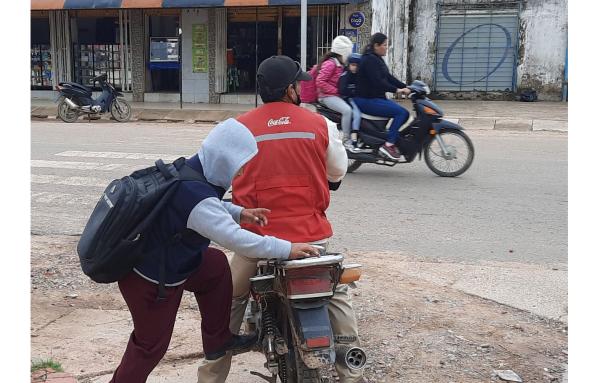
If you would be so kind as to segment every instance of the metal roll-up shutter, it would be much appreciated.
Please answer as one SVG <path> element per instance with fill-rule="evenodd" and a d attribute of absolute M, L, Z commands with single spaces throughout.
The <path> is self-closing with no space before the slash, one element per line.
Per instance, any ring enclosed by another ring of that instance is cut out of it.
<path fill-rule="evenodd" d="M 484 7 L 455 7 L 441 5 L 438 9 L 438 28 L 436 50 L 435 75 L 435 82 L 434 86 L 437 91 L 515 91 L 516 57 L 518 45 L 519 17 L 519 2 Z"/>

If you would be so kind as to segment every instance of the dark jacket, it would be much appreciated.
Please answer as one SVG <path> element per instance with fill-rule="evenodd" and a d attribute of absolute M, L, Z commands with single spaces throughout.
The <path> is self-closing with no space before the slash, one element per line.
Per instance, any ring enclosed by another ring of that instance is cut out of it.
<path fill-rule="evenodd" d="M 338 84 L 338 90 L 341 97 L 346 98 L 355 98 L 358 94 L 358 73 L 353 73 L 349 70 L 345 70 L 343 74 L 340 77 Z"/>
<path fill-rule="evenodd" d="M 388 68 L 383 59 L 372 51 L 367 51 L 362 57 L 359 67 L 358 78 L 358 97 L 369 98 L 386 98 L 385 92 L 395 93 L 398 89 L 406 88 L 405 84 L 391 75 Z"/>

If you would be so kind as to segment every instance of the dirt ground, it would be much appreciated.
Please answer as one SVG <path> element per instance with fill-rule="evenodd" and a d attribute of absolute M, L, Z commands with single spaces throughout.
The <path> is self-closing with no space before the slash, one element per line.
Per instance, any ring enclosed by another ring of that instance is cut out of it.
<path fill-rule="evenodd" d="M 561 382 L 568 358 L 567 343 L 568 329 L 564 323 L 551 320 L 407 275 L 394 253 L 370 254 L 352 254 L 347 254 L 348 261 L 363 263 L 363 276 L 356 289 L 352 290 L 354 306 L 358 317 L 361 340 L 370 358 L 364 374 L 369 382 L 396 382 L 415 383 L 430 382 L 463 383 L 500 381 L 493 370 L 513 370 L 526 382 Z M 75 250 L 78 237 L 64 236 L 32 236 L 31 261 L 31 331 L 32 359 L 51 357 L 61 363 L 66 371 L 78 375 L 79 382 L 91 382 L 96 377 L 109 374 L 117 365 L 131 329 L 128 311 L 116 285 L 101 285 L 93 283 L 81 272 Z M 170 349 L 156 372 L 176 369 L 196 362 L 202 357 L 199 336 L 199 317 L 193 295 L 184 295 Z M 98 327 L 85 322 L 91 318 L 102 322 L 104 334 L 94 333 Z M 86 319 L 68 321 L 59 326 L 69 316 Z M 243 365 L 243 356 L 239 356 L 238 363 Z M 250 382 L 242 378 L 239 382 Z"/>

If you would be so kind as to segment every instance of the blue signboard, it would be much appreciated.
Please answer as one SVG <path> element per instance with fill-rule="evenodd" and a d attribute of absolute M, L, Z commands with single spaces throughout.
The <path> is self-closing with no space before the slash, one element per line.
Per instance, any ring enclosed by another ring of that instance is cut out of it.
<path fill-rule="evenodd" d="M 355 28 L 360 28 L 364 23 L 366 18 L 364 13 L 362 12 L 355 12 L 350 15 L 349 20 L 350 25 Z"/>

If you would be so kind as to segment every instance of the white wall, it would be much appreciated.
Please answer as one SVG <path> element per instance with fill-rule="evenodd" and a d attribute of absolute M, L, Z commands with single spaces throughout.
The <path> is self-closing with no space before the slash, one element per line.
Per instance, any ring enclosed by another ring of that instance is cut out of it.
<path fill-rule="evenodd" d="M 541 96 L 540 99 L 555 100 L 560 99 L 564 77 L 564 67 L 566 56 L 568 23 L 567 4 L 566 0 L 529 0 L 522 11 L 521 16 L 521 41 L 524 45 L 517 70 L 517 84 L 519 88 L 535 88 Z"/>
<path fill-rule="evenodd" d="M 204 9 L 182 9 L 182 86 L 183 102 L 198 103 L 209 103 L 209 79 L 208 72 L 204 73 L 193 73 L 192 62 L 192 24 L 208 24 L 208 10 Z"/>
<path fill-rule="evenodd" d="M 433 85 L 435 57 L 435 39 L 437 27 L 437 21 L 436 0 L 422 0 L 416 1 L 414 0 L 410 10 L 414 13 L 412 16 L 415 23 L 413 30 L 409 32 L 409 39 L 408 76 L 410 80 L 414 80 L 418 79 L 430 85 Z"/>
<path fill-rule="evenodd" d="M 407 41 L 408 23 L 408 6 L 411 0 L 372 0 L 372 11 L 371 34 L 379 32 L 384 33 L 388 38 L 389 49 L 388 54 L 384 59 L 388 65 L 392 74 L 399 79 L 404 81 L 406 77 Z"/>
<path fill-rule="evenodd" d="M 564 75 L 564 67 L 566 55 L 568 22 L 567 17 L 567 0 L 524 0 L 520 18 L 520 45 L 517 69 L 517 92 L 525 88 L 533 88 L 537 90 L 539 98 L 543 100 L 560 100 Z M 410 32 L 408 58 L 408 77 L 413 80 L 420 79 L 428 84 L 433 84 L 435 56 L 435 37 L 437 26 L 436 0 L 406 0 L 411 3 L 410 9 L 414 23 Z M 376 4 L 393 2 L 393 0 L 372 0 L 374 9 Z M 487 4 L 489 0 L 465 0 L 470 3 L 480 3 Z M 450 0 L 457 2 L 466 2 L 461 0 Z M 374 21 L 382 17 L 378 14 Z M 395 0 L 399 3 L 403 0 Z"/>

